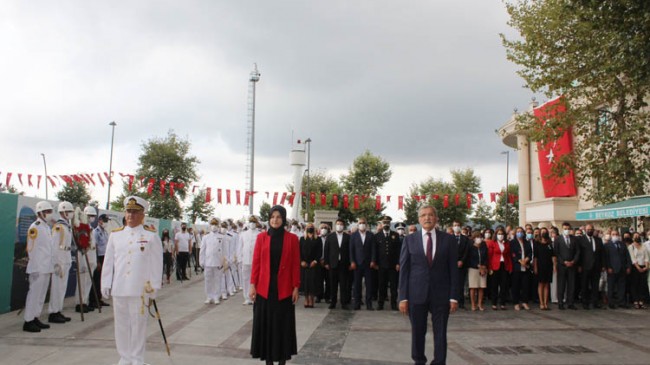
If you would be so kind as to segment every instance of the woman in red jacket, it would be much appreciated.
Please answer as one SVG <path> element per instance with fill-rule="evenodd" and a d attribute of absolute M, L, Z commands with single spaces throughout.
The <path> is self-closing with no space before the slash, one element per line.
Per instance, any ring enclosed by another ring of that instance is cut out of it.
<path fill-rule="evenodd" d="M 496 241 L 492 240 L 486 240 L 488 251 L 488 272 L 490 276 L 490 294 L 493 305 L 491 309 L 496 310 L 499 303 L 502 310 L 506 310 L 505 303 L 506 299 L 509 273 L 512 271 L 512 262 L 510 256 L 510 248 L 506 239 L 506 235 L 503 228 L 498 228 L 496 232 Z"/>
<path fill-rule="evenodd" d="M 259 358 L 269 364 L 277 361 L 282 365 L 293 355 L 297 354 L 297 346 L 295 316 L 295 310 L 294 306 L 298 299 L 298 292 L 300 284 L 300 250 L 297 236 L 285 231 L 286 219 L 286 209 L 281 206 L 275 206 L 270 210 L 269 230 L 258 235 L 256 241 L 253 257 L 251 272 L 251 283 L 249 295 L 250 299 L 254 301 L 253 316 L 253 328 L 251 344 L 251 354 L 253 358 Z"/>

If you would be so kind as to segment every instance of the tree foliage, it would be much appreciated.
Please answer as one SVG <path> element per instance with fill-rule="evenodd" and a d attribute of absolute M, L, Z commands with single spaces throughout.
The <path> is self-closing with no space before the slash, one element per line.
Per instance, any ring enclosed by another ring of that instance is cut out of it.
<path fill-rule="evenodd" d="M 607 203 L 631 196 L 650 194 L 650 130 L 648 102 L 650 95 L 650 2 L 646 0 L 524 0 L 505 4 L 510 17 L 509 25 L 519 32 L 521 38 L 509 39 L 501 35 L 509 59 L 521 67 L 519 73 L 533 92 L 543 92 L 549 97 L 563 95 L 567 110 L 563 116 L 550 118 L 545 124 L 537 123 L 531 115 L 522 115 L 518 125 L 534 142 L 547 141 L 559 131 L 573 130 L 576 136 L 574 153 L 557 160 L 551 174 L 561 178 L 571 169 L 576 169 L 578 184 L 586 190 L 586 199 L 592 199 L 598 203 Z"/>
<path fill-rule="evenodd" d="M 409 196 L 405 200 L 405 212 L 407 224 L 416 224 L 418 221 L 417 212 L 418 206 L 425 203 L 413 197 L 418 196 L 427 196 L 426 203 L 434 206 L 438 212 L 438 221 L 441 226 L 450 226 L 454 221 L 458 221 L 462 224 L 467 222 L 471 209 L 467 207 L 466 200 L 466 193 L 474 194 L 480 192 L 481 178 L 476 176 L 473 169 L 469 168 L 462 170 L 451 170 L 452 182 L 447 182 L 441 179 L 429 178 L 418 184 L 414 184 L 409 191 Z M 449 195 L 449 203 L 448 207 L 444 208 L 444 195 Z M 459 204 L 455 205 L 455 195 L 459 193 Z M 472 204 L 476 203 L 475 198 L 472 197 Z M 438 195 L 438 199 L 434 198 Z"/>
<path fill-rule="evenodd" d="M 122 209 L 122 201 L 126 195 L 138 195 L 148 200 L 150 204 L 149 215 L 154 218 L 173 219 L 181 219 L 183 212 L 180 202 L 186 198 L 188 189 L 198 177 L 196 169 L 199 162 L 198 158 L 190 154 L 191 143 L 187 140 L 181 138 L 170 130 L 165 138 L 153 138 L 142 144 L 142 152 L 139 159 L 136 175 L 145 178 L 143 186 L 134 183 L 133 190 L 128 191 L 128 185 L 124 184 L 124 193 L 110 204 L 115 209 Z M 150 178 L 157 181 L 150 196 L 147 191 L 147 183 Z M 167 183 L 161 188 L 160 181 L 173 182 L 177 184 L 174 190 L 174 197 L 170 193 L 170 187 Z"/>
<path fill-rule="evenodd" d="M 505 188 L 502 188 L 500 192 L 500 196 L 497 200 L 497 203 L 495 209 L 495 216 L 497 223 L 501 223 L 505 226 L 510 225 L 515 226 L 519 226 L 519 202 L 515 200 L 514 204 L 509 202 L 508 196 L 518 196 L 518 184 L 508 184 L 508 195 L 505 195 Z M 507 207 L 507 217 L 506 214 L 506 205 Z"/>
<path fill-rule="evenodd" d="M 302 184 L 302 191 L 306 193 L 305 197 L 301 202 L 302 206 L 300 216 L 303 217 L 306 210 L 306 203 L 307 199 L 310 199 L 309 192 L 315 192 L 315 204 L 310 204 L 309 218 L 308 221 L 313 221 L 314 214 L 314 210 L 334 210 L 339 209 L 332 206 L 332 194 L 341 194 L 341 189 L 337 180 L 324 171 L 316 171 L 312 171 L 309 183 L 309 188 L 308 190 L 306 175 L 303 179 Z M 326 205 L 321 205 L 320 193 L 326 194 Z M 288 184 L 287 188 L 289 192 L 294 192 L 294 188 L 293 184 Z"/>
<path fill-rule="evenodd" d="M 0 184 L 0 192 L 3 193 L 8 193 L 13 194 L 24 195 L 24 192 L 18 190 L 15 186 L 11 185 Z"/>
<path fill-rule="evenodd" d="M 269 203 L 265 201 L 261 204 L 260 208 L 259 213 L 260 220 L 264 222 L 268 222 L 270 217 L 270 211 L 272 207 Z"/>
<path fill-rule="evenodd" d="M 56 194 L 57 199 L 60 201 L 67 201 L 71 203 L 75 206 L 79 207 L 83 209 L 89 203 L 92 198 L 87 188 L 86 183 L 78 181 L 72 181 L 72 184 L 64 184 L 62 188 Z"/>
<path fill-rule="evenodd" d="M 194 195 L 190 206 L 186 208 L 186 212 L 190 223 L 194 224 L 197 220 L 207 222 L 214 213 L 214 206 L 210 205 L 206 200 L 206 191 L 203 189 L 197 193 L 199 194 Z"/>
<path fill-rule="evenodd" d="M 472 219 L 475 229 L 483 229 L 490 228 L 495 224 L 494 217 L 494 209 L 486 201 L 482 200 L 478 202 L 478 203 L 475 209 Z"/>

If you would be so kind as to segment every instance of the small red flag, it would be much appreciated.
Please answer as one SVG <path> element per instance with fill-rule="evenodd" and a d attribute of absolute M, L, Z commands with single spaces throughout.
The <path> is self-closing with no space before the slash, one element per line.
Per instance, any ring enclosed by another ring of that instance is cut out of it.
<path fill-rule="evenodd" d="M 359 197 L 358 195 L 354 195 L 353 201 L 354 203 L 354 209 L 359 209 Z"/>
<path fill-rule="evenodd" d="M 210 203 L 211 199 L 211 192 L 212 190 L 209 186 L 206 190 L 206 194 L 205 199 L 206 197 L 206 203 Z"/>
<path fill-rule="evenodd" d="M 273 199 L 273 204 L 274 206 L 277 205 L 278 196 L 278 192 L 274 192 Z"/>
<path fill-rule="evenodd" d="M 9 187 L 10 182 L 12 175 L 12 173 L 10 172 L 7 173 L 6 182 L 6 186 Z"/>
<path fill-rule="evenodd" d="M 40 185 L 42 177 L 41 175 L 37 175 L 37 189 L 40 189 Z"/>
<path fill-rule="evenodd" d="M 312 206 L 316 204 L 316 194 L 314 192 L 310 192 L 310 203 Z"/>
<path fill-rule="evenodd" d="M 457 207 L 459 204 L 460 195 L 459 194 L 455 194 L 454 198 L 454 202 Z"/>
<path fill-rule="evenodd" d="M 28 178 L 27 179 L 29 188 L 30 187 L 34 186 L 33 185 L 31 180 L 32 176 L 32 174 L 28 174 Z"/>
<path fill-rule="evenodd" d="M 103 188 L 105 185 L 104 180 L 102 178 L 100 173 L 97 173 L 98 178 Z"/>
<path fill-rule="evenodd" d="M 293 206 L 294 205 L 294 201 L 296 194 L 295 192 L 289 195 L 288 202 L 290 206 Z"/>
<path fill-rule="evenodd" d="M 231 203 L 231 191 L 230 189 L 226 189 L 226 204 L 230 205 Z"/>
<path fill-rule="evenodd" d="M 18 178 L 21 186 L 23 185 L 22 178 L 22 173 L 17 173 Z"/>
<path fill-rule="evenodd" d="M 51 176 L 47 176 L 48 181 L 49 180 L 52 187 L 56 187 L 56 185 L 54 181 Z M 8 173 L 8 174 L 9 175 L 7 180 L 8 182 L 11 175 L 11 173 Z"/>
<path fill-rule="evenodd" d="M 445 194 L 443 197 L 443 208 L 447 208 L 449 205 L 449 195 Z"/>
<path fill-rule="evenodd" d="M 349 196 L 346 194 L 344 194 L 343 197 L 343 205 L 344 209 L 348 209 L 349 207 Z"/>
<path fill-rule="evenodd" d="M 165 180 L 161 180 L 159 186 L 160 184 L 160 195 L 163 196 L 165 195 L 165 190 L 166 182 Z"/>
<path fill-rule="evenodd" d="M 251 194 L 251 192 L 247 191 L 245 191 L 244 202 L 244 206 L 248 206 L 249 204 L 249 198 Z"/>
<path fill-rule="evenodd" d="M 472 194 L 468 193 L 466 194 L 466 198 L 467 208 L 470 209 L 471 209 L 472 203 Z"/>
<path fill-rule="evenodd" d="M 327 198 L 325 193 L 321 193 L 320 196 L 320 200 L 321 206 L 325 206 L 327 204 L 326 199 Z M 338 198 L 337 199 L 338 201 Z"/>
<path fill-rule="evenodd" d="M 170 197 L 172 197 L 173 199 L 174 195 L 174 191 L 176 183 L 175 182 L 171 182 L 169 183 Z"/>
<path fill-rule="evenodd" d="M 283 192 L 280 200 L 280 205 L 284 205 L 287 195 L 287 193 L 285 192 Z"/>
<path fill-rule="evenodd" d="M 218 204 L 222 204 L 222 189 L 218 188 L 220 189 L 217 189 L 217 202 Z"/>
<path fill-rule="evenodd" d="M 380 211 L 381 209 L 381 197 L 382 196 L 378 195 L 376 197 L 376 211 Z"/>
<path fill-rule="evenodd" d="M 404 206 L 404 196 L 400 195 L 398 197 L 398 210 L 403 210 Z"/>
<path fill-rule="evenodd" d="M 236 190 L 235 193 L 236 201 L 236 205 L 241 205 L 241 203 L 240 190 Z"/>
<path fill-rule="evenodd" d="M 483 193 L 479 193 L 478 195 L 478 199 L 481 200 L 483 200 Z"/>
<path fill-rule="evenodd" d="M 135 178 L 134 175 L 129 175 L 129 190 L 132 191 L 134 179 Z"/>
<path fill-rule="evenodd" d="M 332 206 L 336 208 L 338 208 L 339 204 L 339 198 L 338 194 L 333 194 L 332 197 Z"/>
<path fill-rule="evenodd" d="M 147 187 L 147 191 L 148 195 L 150 195 L 152 194 L 155 181 L 155 179 L 151 178 L 150 177 Z"/>
<path fill-rule="evenodd" d="M 492 202 L 496 202 L 496 194 L 495 192 L 491 192 L 490 195 L 490 201 Z"/>

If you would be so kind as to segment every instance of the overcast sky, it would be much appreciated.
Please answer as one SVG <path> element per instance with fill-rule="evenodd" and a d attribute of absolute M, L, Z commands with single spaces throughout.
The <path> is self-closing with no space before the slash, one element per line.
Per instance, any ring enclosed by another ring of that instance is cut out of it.
<path fill-rule="evenodd" d="M 484 192 L 496 191 L 505 185 L 505 147 L 494 131 L 509 119 L 514 108 L 526 109 L 531 95 L 515 72 L 517 67 L 506 60 L 498 33 L 514 34 L 506 24 L 508 18 L 501 0 L 367 1 L 141 1 L 4 1 L 0 9 L 0 117 L 3 132 L 0 137 L 0 182 L 5 182 L 6 172 L 18 173 L 43 174 L 41 153 L 45 153 L 50 175 L 108 171 L 111 132 L 110 121 L 116 121 L 113 171 L 128 173 L 135 171 L 141 144 L 149 138 L 165 135 L 170 128 L 192 142 L 192 153 L 199 157 L 200 185 L 245 190 L 245 166 L 248 76 L 256 62 L 262 77 L 257 85 L 256 191 L 282 191 L 291 178 L 288 156 L 293 140 L 312 138 L 311 165 L 336 177 L 345 172 L 354 158 L 367 149 L 390 162 L 394 176 L 381 193 L 385 195 L 407 194 L 409 186 L 430 176 L 447 179 L 449 168 L 474 168 L 481 177 Z M 216 215 L 240 217 L 245 208 L 218 206 Z M 93 188 L 94 197 L 105 205 L 107 189 Z M 390 204 L 387 212 L 399 220 L 404 215 Z M 511 178 L 516 175 L 516 153 L 511 153 Z M 44 196 L 44 190 L 24 188 L 28 195 Z"/>

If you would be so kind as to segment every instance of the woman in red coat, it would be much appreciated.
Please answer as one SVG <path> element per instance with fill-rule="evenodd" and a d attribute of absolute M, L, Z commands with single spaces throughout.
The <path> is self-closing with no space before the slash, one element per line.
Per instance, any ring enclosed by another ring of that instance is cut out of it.
<path fill-rule="evenodd" d="M 506 297 L 508 290 L 508 279 L 509 275 L 512 270 L 512 262 L 510 256 L 510 248 L 506 239 L 506 235 L 504 229 L 500 228 L 496 230 L 496 240 L 486 240 L 488 251 L 488 272 L 490 276 L 490 294 L 493 305 L 491 309 L 496 310 L 499 303 L 502 310 L 506 309 L 505 305 Z"/>
<path fill-rule="evenodd" d="M 269 230 L 258 235 L 256 241 L 253 257 L 251 272 L 251 285 L 249 295 L 250 299 L 254 301 L 253 316 L 253 328 L 251 344 L 251 354 L 253 358 L 259 358 L 269 364 L 277 361 L 282 365 L 293 355 L 297 354 L 297 346 L 295 316 L 295 304 L 298 299 L 298 292 L 300 284 L 300 250 L 297 236 L 285 231 L 286 219 L 286 209 L 281 206 L 275 206 L 270 210 Z"/>

